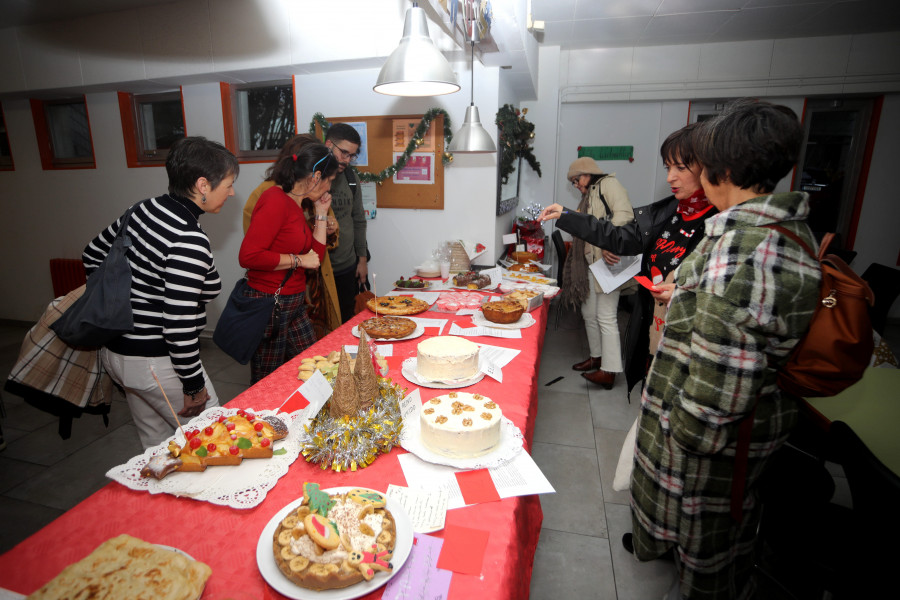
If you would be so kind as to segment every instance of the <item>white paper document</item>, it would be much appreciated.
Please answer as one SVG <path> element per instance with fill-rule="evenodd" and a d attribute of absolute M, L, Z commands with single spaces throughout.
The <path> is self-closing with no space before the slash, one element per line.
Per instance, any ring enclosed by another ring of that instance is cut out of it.
<path fill-rule="evenodd" d="M 481 270 L 479 274 L 488 276 L 490 279 L 490 283 L 488 287 L 492 289 L 496 288 L 502 281 L 502 271 L 500 267 L 493 267 L 493 268 Z"/>
<path fill-rule="evenodd" d="M 522 451 L 518 453 L 514 459 L 498 467 L 488 469 L 500 497 L 505 498 L 536 494 L 555 493 L 554 489 L 527 452 Z M 437 465 L 424 461 L 412 453 L 399 455 L 398 459 L 407 482 L 412 482 L 411 488 L 432 491 L 442 491 L 448 494 L 448 509 L 461 508 L 465 506 L 461 492 L 454 473 L 463 470 L 447 466 Z"/>
<path fill-rule="evenodd" d="M 439 329 L 438 335 L 441 335 L 442 331 L 448 320 L 448 319 L 431 318 L 413 317 L 408 317 L 418 325 L 420 325 L 425 328 L 432 327 L 438 327 Z"/>
<path fill-rule="evenodd" d="M 602 258 L 594 263 L 590 265 L 590 269 L 604 293 L 610 293 L 625 283 L 640 272 L 642 254 L 634 256 L 620 256 L 620 262 L 614 265 L 609 265 Z"/>
<path fill-rule="evenodd" d="M 333 393 L 333 389 L 324 376 L 320 371 L 315 370 L 310 378 L 288 395 L 279 407 L 279 413 L 282 406 L 290 400 L 294 395 L 299 394 L 305 398 L 309 404 L 305 408 L 301 409 L 302 416 L 308 419 L 312 419 L 317 415 L 321 408 Z"/>
<path fill-rule="evenodd" d="M 494 365 L 500 368 L 504 367 L 512 361 L 520 352 L 520 350 L 484 344 L 479 344 L 480 348 L 479 354 L 480 358 L 484 358 Z"/>
<path fill-rule="evenodd" d="M 377 354 L 383 357 L 393 356 L 393 344 L 381 344 L 377 346 Z M 356 358 L 358 350 L 358 344 L 356 345 L 346 345 L 342 348 L 348 353 L 349 358 Z"/>
<path fill-rule="evenodd" d="M 412 523 L 413 530 L 418 533 L 428 533 L 440 530 L 444 527 L 449 498 L 447 492 L 443 490 L 428 491 L 390 484 L 386 492 L 387 496 L 396 501 L 404 508 Z"/>
<path fill-rule="evenodd" d="M 487 327 L 483 327 L 461 328 L 458 324 L 454 323 L 450 326 L 449 335 L 457 335 L 469 337 L 486 336 L 514 339 L 523 337 L 520 329 L 509 330 Z"/>

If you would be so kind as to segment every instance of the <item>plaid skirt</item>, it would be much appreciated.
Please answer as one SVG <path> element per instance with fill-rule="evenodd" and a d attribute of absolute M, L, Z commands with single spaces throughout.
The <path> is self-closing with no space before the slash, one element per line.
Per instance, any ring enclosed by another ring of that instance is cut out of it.
<path fill-rule="evenodd" d="M 265 330 L 263 340 L 251 360 L 251 384 L 256 383 L 296 356 L 317 341 L 313 327 L 306 311 L 306 291 L 292 295 L 281 295 L 279 299 L 281 304 L 278 327 L 275 328 L 271 316 Z M 249 288 L 244 294 L 248 297 L 271 297 L 274 295 Z"/>

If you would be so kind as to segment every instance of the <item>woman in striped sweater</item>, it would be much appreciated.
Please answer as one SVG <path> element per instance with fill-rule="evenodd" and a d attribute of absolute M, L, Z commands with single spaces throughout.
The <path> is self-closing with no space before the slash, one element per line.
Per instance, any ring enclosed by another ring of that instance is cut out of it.
<path fill-rule="evenodd" d="M 166 396 L 180 417 L 191 418 L 218 404 L 218 399 L 200 360 L 199 335 L 206 325 L 206 304 L 219 296 L 221 285 L 208 238 L 199 223 L 200 214 L 219 213 L 227 198 L 234 195 L 233 184 L 239 173 L 239 162 L 224 146 L 201 137 L 187 137 L 172 145 L 166 163 L 170 192 L 135 204 L 127 229 L 132 244 L 126 251 L 132 274 L 131 300 L 135 329 L 111 341 L 99 352 L 103 367 L 124 390 L 142 445 L 146 448 L 159 444 L 174 433 L 177 423 L 166 401 Z M 83 260 L 88 275 L 104 260 L 120 227 L 121 217 L 88 244 L 83 253 Z"/>

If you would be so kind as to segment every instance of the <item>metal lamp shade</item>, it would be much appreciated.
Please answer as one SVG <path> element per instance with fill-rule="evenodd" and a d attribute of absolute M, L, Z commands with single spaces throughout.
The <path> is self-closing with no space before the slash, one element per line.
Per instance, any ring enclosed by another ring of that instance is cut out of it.
<path fill-rule="evenodd" d="M 448 147 L 448 151 L 455 153 L 491 153 L 496 152 L 496 147 L 491 137 L 481 124 L 478 108 L 473 104 L 467 107 L 464 123 L 461 128 L 454 135 Z"/>
<path fill-rule="evenodd" d="M 383 65 L 373 90 L 379 93 L 398 96 L 432 96 L 453 93 L 460 89 L 456 76 L 445 57 L 434 45 L 428 33 L 427 21 L 424 9 L 416 6 L 408 8 L 406 15 L 402 40 Z"/>

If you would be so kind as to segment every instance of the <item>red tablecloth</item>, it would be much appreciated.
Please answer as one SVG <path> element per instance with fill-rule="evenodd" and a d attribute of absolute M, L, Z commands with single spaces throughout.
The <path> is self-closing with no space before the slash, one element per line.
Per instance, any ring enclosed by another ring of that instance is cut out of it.
<path fill-rule="evenodd" d="M 357 472 L 339 473 L 325 471 L 298 458 L 261 504 L 252 509 L 240 510 L 162 494 L 155 495 L 134 491 L 112 482 L 0 557 L 0 586 L 27 595 L 58 574 L 66 565 L 80 560 L 105 540 L 124 533 L 155 543 L 177 547 L 213 568 L 202 598 L 216 600 L 229 597 L 268 599 L 284 597 L 266 584 L 256 565 L 256 547 L 262 529 L 276 512 L 302 495 L 301 488 L 303 481 L 318 481 L 323 488 L 351 485 L 386 490 L 388 484 L 407 485 L 397 458 L 404 450 L 398 448 L 380 457 L 370 466 Z M 533 558 L 542 522 L 542 511 L 536 495 L 509 499 L 448 511 L 447 523 L 490 531 L 481 577 L 453 573 L 449 598 L 463 600 L 474 598 L 519 600 L 528 597 Z M 523 331 L 523 339 L 470 338 L 477 342 L 519 349 L 521 353 L 503 369 L 503 384 L 488 377 L 465 391 L 476 391 L 497 400 L 504 412 L 524 433 L 526 449 L 530 450 L 537 408 L 536 382 L 546 322 L 546 304 L 532 312 L 538 323 Z M 228 404 L 229 408 L 276 409 L 299 384 L 297 373 L 300 357 L 323 354 L 358 341 L 351 333 L 352 327 L 372 314 L 365 311 Z M 410 390 L 414 387 L 399 373 L 402 360 L 415 355 L 418 339 L 394 343 L 389 377 Z M 453 320 L 471 328 L 471 318 L 429 311 L 418 316 L 450 319 L 442 332 L 446 335 Z M 424 402 L 445 390 L 419 388 Z M 426 329 L 425 336 L 436 335 L 438 329 Z M 365 597 L 381 598 L 382 589 Z"/>

